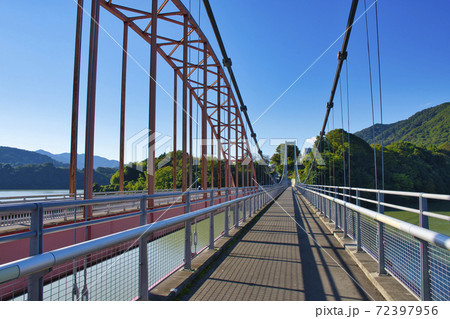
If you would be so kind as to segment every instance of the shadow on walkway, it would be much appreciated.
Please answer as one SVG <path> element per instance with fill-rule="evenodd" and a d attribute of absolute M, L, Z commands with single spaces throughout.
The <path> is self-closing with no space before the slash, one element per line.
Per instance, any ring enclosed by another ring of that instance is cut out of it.
<path fill-rule="evenodd" d="M 310 209 L 302 196 L 292 188 L 288 188 L 266 211 L 253 219 L 246 230 L 240 234 L 222 254 L 179 296 L 177 300 L 306 300 L 311 301 L 338 300 L 372 300 L 372 296 L 381 301 L 381 296 L 346 252 Z"/>

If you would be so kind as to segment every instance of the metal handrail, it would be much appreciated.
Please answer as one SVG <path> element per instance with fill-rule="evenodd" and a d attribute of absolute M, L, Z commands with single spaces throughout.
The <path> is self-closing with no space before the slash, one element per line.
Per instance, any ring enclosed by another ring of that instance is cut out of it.
<path fill-rule="evenodd" d="M 13 215 L 19 211 L 31 211 L 31 213 L 35 213 L 39 206 L 43 209 L 54 208 L 62 209 L 67 208 L 92 206 L 94 204 L 108 204 L 120 202 L 120 203 L 132 201 L 133 202 L 150 199 L 179 196 L 187 195 L 204 194 L 208 195 L 212 191 L 217 193 L 216 189 L 210 190 L 197 190 L 185 192 L 179 192 L 168 194 L 160 194 L 118 197 L 99 198 L 90 200 L 52 201 L 33 203 L 9 204 L 0 206 L 0 213 L 4 216 L 8 216 L 8 212 Z M 84 221 L 43 229 L 43 234 L 54 233 L 62 231 L 81 228 L 87 226 L 91 226 L 116 220 L 125 219 L 137 216 L 142 212 L 128 212 L 130 213 L 95 219 L 94 220 Z M 22 233 L 0 236 L 0 243 L 7 243 L 18 239 L 29 238 L 36 236 L 34 231 L 29 230 Z M 229 188 L 217 189 L 220 191 L 234 191 L 231 196 L 238 196 L 257 190 L 256 186 L 251 187 Z M 168 209 L 166 206 L 154 208 L 148 211 L 151 214 Z M 196 204 L 210 202 L 211 198 L 209 198 L 191 201 Z M 187 203 L 182 203 L 177 205 L 171 204 L 170 209 L 185 207 Z M 214 196 L 214 200 L 227 197 L 225 196 Z"/>
<path fill-rule="evenodd" d="M 47 195 L 43 194 L 26 196 L 12 196 L 0 197 L 0 205 L 22 203 L 37 202 L 53 200 L 62 200 L 74 198 L 75 194 L 71 193 L 65 194 L 53 194 Z M 131 195 L 138 195 L 146 194 L 148 190 L 136 190 L 132 191 L 123 191 L 101 192 L 93 192 L 94 199 L 97 196 L 108 196 Z M 155 192 L 158 193 L 163 193 L 168 196 L 172 196 L 174 192 L 181 192 L 181 189 L 156 189 Z M 79 193 L 75 195 L 77 199 L 83 200 L 85 194 Z M 227 188 L 213 188 L 213 190 L 218 191 L 226 189 Z M 206 191 L 212 191 L 210 189 Z"/>
<path fill-rule="evenodd" d="M 435 194 L 431 193 L 413 192 L 402 191 L 388 190 L 381 190 L 364 188 L 354 187 L 333 186 L 327 185 L 314 185 L 314 187 L 319 187 L 339 189 L 374 193 L 386 194 L 402 196 L 417 197 L 423 196 L 423 198 L 441 200 L 445 200 L 450 201 L 450 195 L 444 194 Z M 308 187 L 313 185 L 304 184 L 302 185 Z"/>
<path fill-rule="evenodd" d="M 208 207 L 186 214 L 149 224 L 148 224 L 124 231 L 66 247 L 8 263 L 0 266 L 0 284 L 16 279 L 41 272 L 63 263 L 95 252 L 110 247 L 129 241 L 147 237 L 155 232 L 184 222 L 188 222 L 203 215 L 223 209 L 247 200 L 264 193 L 260 190 L 259 192 Z M 284 186 L 275 185 L 270 190 L 284 189 Z M 151 212 L 153 210 L 147 210 L 140 212 L 143 214 Z"/>
<path fill-rule="evenodd" d="M 354 196 L 350 194 L 344 193 L 340 193 L 336 191 L 332 191 L 325 188 L 334 189 L 339 189 L 353 191 L 361 191 L 374 193 L 381 194 L 387 194 L 394 195 L 415 197 L 420 198 L 420 196 L 429 199 L 450 200 L 450 195 L 432 194 L 428 193 L 406 192 L 398 191 L 380 190 L 361 188 L 345 187 L 339 186 L 317 185 L 312 186 L 308 185 L 302 185 L 308 189 L 318 191 L 318 192 L 323 191 L 329 194 L 333 194 L 352 199 L 358 200 L 377 205 L 378 203 L 382 206 L 401 210 L 417 214 L 421 214 L 420 210 L 404 206 L 398 205 L 393 204 L 382 201 L 373 200 L 362 197 Z M 447 221 L 450 221 L 450 216 L 428 211 L 425 210 L 421 212 L 423 215 Z M 319 188 L 323 187 L 324 189 Z"/>
<path fill-rule="evenodd" d="M 314 194 L 357 212 L 374 220 L 393 227 L 413 236 L 417 238 L 436 245 L 447 250 L 450 250 L 450 237 L 440 233 L 421 227 L 417 226 L 384 214 L 376 212 L 342 200 L 314 191 L 302 186 L 297 186 L 297 187 L 308 191 Z"/>
<path fill-rule="evenodd" d="M 187 192 L 176 191 L 178 192 L 160 194 L 127 196 L 111 196 L 107 198 L 96 198 L 85 200 L 66 200 L 54 201 L 38 202 L 44 208 L 69 208 L 81 206 L 86 206 L 96 204 L 112 203 L 134 201 L 140 200 L 143 198 L 148 199 L 152 199 L 185 195 Z M 22 203 L 20 204 L 8 204 L 0 205 L 0 212 L 15 211 L 27 211 L 36 209 L 37 203 Z M 255 189 L 256 185 L 252 187 L 228 188 L 221 188 L 221 190 L 240 190 Z M 201 194 L 205 193 L 207 194 L 211 192 L 211 190 L 194 190 L 188 192 L 192 194 Z M 237 193 L 241 195 L 241 192 Z"/>

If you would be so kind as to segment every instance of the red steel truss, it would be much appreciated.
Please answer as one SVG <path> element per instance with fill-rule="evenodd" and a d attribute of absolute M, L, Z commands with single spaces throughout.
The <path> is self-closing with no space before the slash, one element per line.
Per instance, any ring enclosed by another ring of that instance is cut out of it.
<path fill-rule="evenodd" d="M 192 156 L 192 101 L 198 103 L 202 113 L 201 124 L 202 152 L 202 188 L 207 189 L 207 145 L 214 139 L 218 149 L 217 156 L 219 165 L 223 159 L 225 163 L 225 182 L 228 187 L 254 185 L 255 173 L 251 151 L 241 113 L 229 82 L 219 61 L 206 37 L 185 6 L 178 0 L 152 1 L 151 8 L 135 8 L 124 6 L 125 1 L 92 0 L 88 76 L 88 93 L 86 127 L 85 198 L 92 198 L 92 186 L 95 104 L 95 88 L 98 42 L 99 12 L 101 7 L 124 23 L 123 39 L 122 80 L 120 136 L 120 189 L 123 190 L 125 113 L 128 31 L 132 30 L 151 46 L 150 65 L 149 136 L 148 169 L 148 194 L 154 194 L 156 111 L 157 56 L 161 57 L 174 69 L 174 146 L 176 146 L 177 132 L 176 109 L 182 105 L 182 191 L 186 190 L 192 183 L 192 170 L 187 173 L 187 163 L 192 164 L 192 157 L 186 158 L 188 153 Z M 78 105 L 79 61 L 81 45 L 75 47 L 74 96 L 72 124 L 72 131 L 76 131 L 78 126 Z M 201 58 L 199 63 L 188 61 L 188 50 L 198 51 Z M 81 37 L 81 20 L 80 11 L 84 1 L 78 0 L 79 7 L 77 21 L 77 39 Z M 75 189 L 75 173 L 76 165 L 71 164 L 71 194 Z M 72 134 L 72 155 L 76 153 L 77 145 L 76 134 Z M 217 186 L 222 184 L 221 168 L 217 166 L 218 174 Z M 239 162 L 243 168 L 240 182 L 237 167 Z M 180 100 L 177 95 L 177 85 L 183 88 Z M 235 178 L 232 178 L 231 167 L 233 163 L 236 167 Z M 209 142 L 207 134 L 208 124 L 211 130 Z M 213 161 L 210 168 L 212 173 L 215 169 Z M 214 188 L 214 181 L 212 177 L 210 186 Z M 248 174 L 243 174 L 246 166 Z M 213 150 L 211 146 L 211 158 Z"/>

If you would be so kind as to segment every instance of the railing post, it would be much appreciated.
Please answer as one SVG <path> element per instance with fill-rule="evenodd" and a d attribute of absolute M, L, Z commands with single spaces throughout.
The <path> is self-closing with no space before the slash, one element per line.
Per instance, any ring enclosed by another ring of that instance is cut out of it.
<path fill-rule="evenodd" d="M 29 255 L 30 256 L 38 255 L 43 253 L 43 208 L 42 204 L 37 204 L 35 212 L 31 214 L 31 220 L 30 231 L 35 232 L 35 236 L 30 238 Z M 43 301 L 43 272 L 41 272 L 30 275 L 28 281 L 28 301 Z"/>
<path fill-rule="evenodd" d="M 331 204 L 329 199 L 326 199 L 325 202 L 325 216 L 329 219 L 331 219 Z M 328 193 L 327 195 L 329 195 Z"/>
<path fill-rule="evenodd" d="M 322 215 L 325 215 L 326 207 L 326 198 L 324 197 L 322 197 Z M 326 195 L 325 193 L 324 191 L 324 195 Z"/>
<path fill-rule="evenodd" d="M 361 226 L 361 214 L 358 212 L 356 212 L 357 216 L 356 223 L 356 236 L 357 252 L 362 252 L 362 245 Z M 356 190 L 356 205 L 359 206 L 360 206 L 360 191 L 358 190 Z"/>
<path fill-rule="evenodd" d="M 214 249 L 214 211 L 212 211 L 209 215 L 209 249 Z M 211 190 L 210 195 L 210 206 L 213 206 L 214 204 L 214 190 Z"/>
<path fill-rule="evenodd" d="M 224 230 L 224 236 L 229 236 L 229 207 L 226 207 L 225 213 Z M 229 200 L 229 188 L 226 188 L 225 193 L 226 198 L 226 202 L 230 201 Z"/>
<path fill-rule="evenodd" d="M 325 215 L 326 207 L 326 200 L 323 196 L 326 194 L 324 193 L 323 192 L 321 197 L 320 195 L 321 206 L 321 210 L 320 208 L 319 213 L 322 217 L 323 216 Z"/>
<path fill-rule="evenodd" d="M 317 190 L 316 199 L 316 203 L 315 207 L 319 212 L 320 210 L 320 202 L 321 198 L 320 194 L 322 191 L 321 187 L 319 185 L 319 189 Z"/>
<path fill-rule="evenodd" d="M 343 225 L 344 227 L 344 237 L 347 237 L 348 232 L 347 217 L 347 207 L 345 203 L 343 208 L 344 214 L 343 215 L 344 221 Z M 344 195 L 346 195 L 346 191 L 344 188 L 343 193 L 343 199 L 346 204 L 347 201 L 347 197 Z"/>
<path fill-rule="evenodd" d="M 185 263 L 184 268 L 187 269 L 191 269 L 191 220 L 189 220 L 185 222 Z M 189 214 L 190 212 L 191 193 L 187 192 L 185 204 L 185 214 Z"/>
<path fill-rule="evenodd" d="M 262 198 L 263 190 L 261 189 L 260 188 L 258 196 L 257 201 L 258 210 L 262 208 Z"/>
<path fill-rule="evenodd" d="M 148 301 L 148 261 L 147 236 L 141 236 L 139 240 L 139 300 L 144 301 Z M 140 219 L 140 226 L 147 224 L 146 199 L 145 196 L 140 200 L 140 208 L 141 212 Z"/>
<path fill-rule="evenodd" d="M 234 224 L 235 228 L 238 228 L 239 224 L 239 203 L 236 203 L 234 209 Z M 238 195 L 238 193 L 236 196 L 237 199 Z"/>
<path fill-rule="evenodd" d="M 336 231 L 338 228 L 338 209 L 337 205 L 335 201 L 333 201 L 334 218 L 335 228 Z M 333 194 L 333 198 L 336 199 L 336 189 L 334 189 Z"/>
<path fill-rule="evenodd" d="M 262 191 L 261 189 L 261 194 L 259 203 L 260 203 L 259 207 L 262 208 L 264 207 L 264 198 L 266 191 L 265 193 L 265 188 L 263 187 Z"/>
<path fill-rule="evenodd" d="M 247 203 L 246 202 L 248 201 L 244 200 L 243 201 L 243 222 L 247 221 L 246 220 L 246 205 Z M 246 193 L 246 188 L 244 188 L 244 192 L 243 196 L 244 198 L 247 194 Z"/>
<path fill-rule="evenodd" d="M 259 198 L 259 204 L 260 210 L 264 205 L 264 201 L 263 203 L 264 195 L 264 188 L 262 188 L 261 191 Z"/>
<path fill-rule="evenodd" d="M 425 240 L 420 240 L 420 251 L 421 273 L 421 292 L 420 296 L 422 301 L 427 301 L 431 300 L 430 281 L 429 264 L 428 266 L 429 255 L 428 242 L 424 241 Z M 427 199 L 423 197 L 421 193 L 419 199 L 420 220 L 419 222 L 421 227 L 428 229 L 429 227 L 428 216 L 423 215 L 423 212 L 428 210 L 428 206 Z"/>
<path fill-rule="evenodd" d="M 254 208 L 255 204 L 254 206 L 254 201 L 255 197 L 251 197 L 253 198 L 250 198 L 249 203 L 249 217 L 251 217 L 253 213 L 252 208 Z M 253 195 L 253 190 L 249 193 L 252 195 Z"/>
<path fill-rule="evenodd" d="M 378 271 L 379 275 L 383 275 L 386 274 L 385 266 L 384 241 L 384 224 L 380 222 L 378 222 Z M 385 200 L 384 199 L 384 194 L 382 194 L 379 190 L 377 193 L 377 199 L 378 203 L 377 205 L 378 213 L 383 214 L 384 214 L 384 207 L 380 203 Z"/>
<path fill-rule="evenodd" d="M 318 195 L 314 193 L 313 195 L 312 193 L 312 202 L 311 202 L 313 205 L 315 209 L 317 207 Z M 317 191 L 316 189 L 315 191 Z"/>
<path fill-rule="evenodd" d="M 255 196 L 256 194 L 254 201 L 254 212 L 256 213 L 259 209 L 259 194 L 258 196 L 259 190 L 257 185 L 255 188 Z"/>
<path fill-rule="evenodd" d="M 342 205 L 338 205 L 338 228 L 341 229 L 342 229 L 343 224 L 342 217 L 342 213 L 343 209 Z M 341 194 L 340 192 L 340 189 L 338 189 L 336 190 L 337 194 L 337 199 L 341 199 L 339 198 Z"/>

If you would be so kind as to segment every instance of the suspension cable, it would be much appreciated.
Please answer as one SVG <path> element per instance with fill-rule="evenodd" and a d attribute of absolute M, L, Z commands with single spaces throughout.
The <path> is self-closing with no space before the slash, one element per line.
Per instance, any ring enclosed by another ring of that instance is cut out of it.
<path fill-rule="evenodd" d="M 332 175 L 331 166 L 331 154 L 330 138 L 330 134 L 329 123 L 328 121 L 327 126 L 328 138 L 325 138 L 326 142 L 327 140 L 328 154 L 328 168 L 329 176 L 327 185 L 331 186 L 331 179 Z M 334 157 L 334 154 L 333 155 Z"/>
<path fill-rule="evenodd" d="M 229 73 L 234 88 L 238 99 L 241 105 L 241 110 L 243 113 L 251 133 L 251 137 L 252 137 L 258 150 L 258 152 L 265 163 L 265 160 L 262 155 L 262 151 L 261 151 L 255 134 L 247 112 L 247 108 L 244 103 L 235 77 L 232 68 L 232 63 L 226 52 L 215 18 L 210 5 L 209 0 L 203 0 L 204 5 L 216 37 L 218 43 L 223 57 L 223 64 L 227 69 Z"/>
<path fill-rule="evenodd" d="M 373 142 L 374 164 L 375 185 L 375 189 L 378 189 L 377 172 L 377 167 L 376 148 L 375 131 L 374 112 L 373 93 L 372 74 L 371 69 L 370 48 L 369 39 L 368 22 L 367 15 L 366 0 L 364 0 L 365 14 L 366 37 L 367 41 L 368 63 L 369 71 L 370 93 L 371 100 L 372 122 L 372 132 Z"/>
<path fill-rule="evenodd" d="M 342 141 L 342 146 L 343 152 L 342 150 L 343 162 L 343 186 L 346 187 L 346 172 L 345 153 L 344 133 L 344 121 L 343 112 L 342 93 L 342 82 L 340 78 L 339 82 L 340 98 L 341 119 L 342 133 L 341 131 Z"/>
<path fill-rule="evenodd" d="M 333 158 L 333 178 L 333 186 L 336 186 L 335 179 L 335 155 L 334 157 L 335 151 L 335 134 L 334 113 L 334 108 L 332 111 L 332 129 L 333 133 L 332 136 L 332 140 Z"/>
<path fill-rule="evenodd" d="M 384 137 L 383 128 L 383 117 L 382 96 L 381 74 L 380 53 L 379 37 L 378 16 L 377 3 L 376 1 L 375 6 L 376 26 L 377 44 L 377 48 L 378 68 L 379 90 L 380 113 L 381 125 L 380 124 L 381 133 L 381 159 L 382 189 L 384 190 L 385 186 L 384 165 L 384 153 L 383 146 L 384 140 L 383 142 Z"/>
<path fill-rule="evenodd" d="M 338 56 L 338 64 L 330 96 L 329 100 L 327 103 L 327 108 L 325 117 L 321 132 L 320 133 L 320 139 L 322 139 L 330 111 L 333 107 L 333 102 L 337 85 L 339 79 L 342 66 L 343 62 L 347 56 L 347 48 L 352 27 L 358 3 L 358 0 L 353 0 L 350 11 L 346 29 L 342 46 L 341 50 Z"/>
<path fill-rule="evenodd" d="M 347 130 L 348 144 L 348 187 L 351 187 L 351 171 L 350 156 L 351 151 L 350 140 L 350 115 L 349 92 L 349 88 L 348 83 L 349 85 L 348 72 L 348 58 L 346 61 L 346 81 L 347 109 L 347 124 L 348 132 Z"/>

